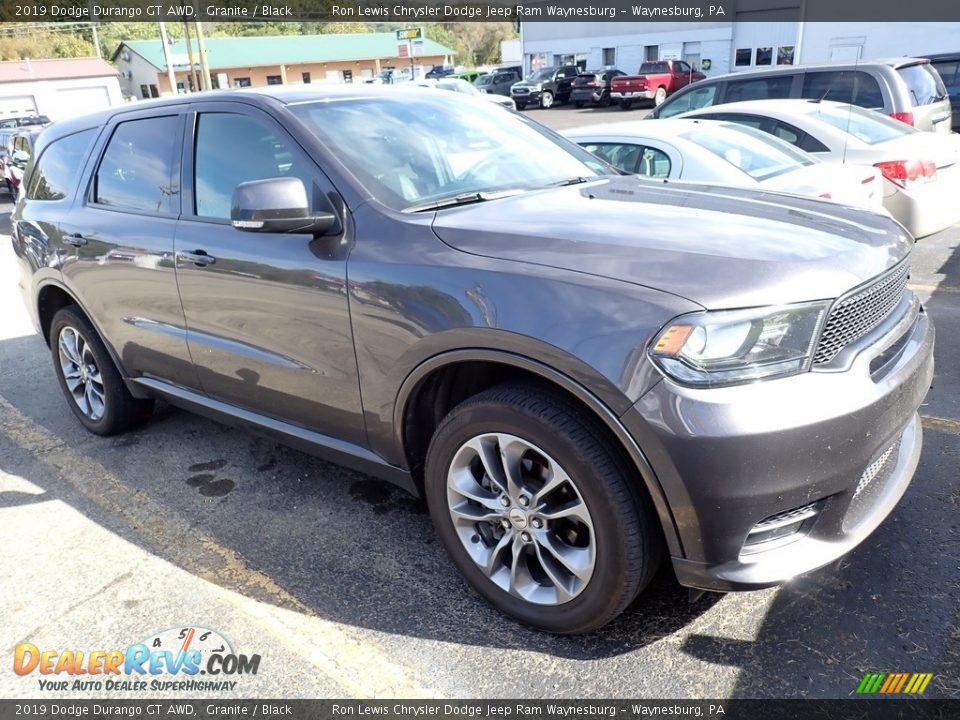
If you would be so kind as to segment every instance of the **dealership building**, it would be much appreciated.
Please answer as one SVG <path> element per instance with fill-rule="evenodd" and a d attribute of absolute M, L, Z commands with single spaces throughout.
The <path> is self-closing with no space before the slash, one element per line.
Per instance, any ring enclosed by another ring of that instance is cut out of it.
<path fill-rule="evenodd" d="M 387 69 L 413 69 L 415 77 L 436 65 L 450 64 L 455 51 L 431 40 L 398 41 L 395 31 L 383 33 L 240 37 L 215 37 L 204 40 L 213 88 L 257 87 L 275 84 L 344 83 L 362 82 Z M 168 44 L 166 57 L 161 40 L 134 40 L 122 42 L 111 57 L 119 71 L 124 96 L 130 98 L 147 98 L 168 95 L 171 91 L 167 70 L 167 56 L 173 65 L 178 93 L 196 90 L 200 64 L 197 43 L 195 38 L 190 50 L 183 39 Z M 191 72 L 191 51 L 193 55 L 193 72 Z"/>
<path fill-rule="evenodd" d="M 525 71 L 552 65 L 575 64 L 586 70 L 611 65 L 629 73 L 635 72 L 644 60 L 681 59 L 710 76 L 765 66 L 907 56 L 916 56 L 960 50 L 960 23 L 888 22 L 813 22 L 802 19 L 810 16 L 815 0 L 738 0 L 733 16 L 722 21 L 652 22 L 521 22 L 521 41 Z"/>

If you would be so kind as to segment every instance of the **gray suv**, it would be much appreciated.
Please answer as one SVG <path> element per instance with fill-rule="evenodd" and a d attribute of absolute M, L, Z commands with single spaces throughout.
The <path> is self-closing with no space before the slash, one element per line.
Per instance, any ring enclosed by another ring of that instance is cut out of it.
<path fill-rule="evenodd" d="M 688 111 L 721 104 L 750 100 L 795 98 L 828 100 L 852 104 L 881 112 L 922 130 L 949 133 L 951 129 L 951 107 L 946 88 L 935 67 L 926 59 L 900 57 L 887 60 L 795 66 L 780 66 L 728 74 L 707 79 L 682 89 L 648 115 L 649 119 L 672 117 Z"/>
<path fill-rule="evenodd" d="M 658 182 L 613 174 L 593 156 L 538 124 L 481 99 L 368 85 L 329 89 L 287 87 L 178 97 L 61 121 L 41 134 L 12 222 L 25 302 L 48 347 L 69 409 L 90 432 L 109 436 L 148 422 L 155 398 L 270 436 L 424 495 L 440 541 L 469 583 L 496 607 L 529 625 L 562 634 L 589 631 L 615 618 L 643 589 L 666 554 L 682 585 L 722 591 L 765 587 L 832 562 L 862 541 L 894 509 L 917 467 L 922 442 L 917 410 L 933 378 L 933 326 L 908 284 L 913 240 L 889 217 L 799 197 Z"/>

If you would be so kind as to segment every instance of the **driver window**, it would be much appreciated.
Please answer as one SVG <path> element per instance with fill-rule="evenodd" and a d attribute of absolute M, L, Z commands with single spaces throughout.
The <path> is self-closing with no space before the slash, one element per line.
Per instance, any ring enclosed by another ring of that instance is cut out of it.
<path fill-rule="evenodd" d="M 254 117 L 235 113 L 204 113 L 199 116 L 196 141 L 194 173 L 194 207 L 196 216 L 223 219 L 230 219 L 231 200 L 234 188 L 242 182 L 278 177 L 299 177 L 303 182 L 313 207 L 313 175 L 299 152 L 295 151 L 278 130 Z"/>

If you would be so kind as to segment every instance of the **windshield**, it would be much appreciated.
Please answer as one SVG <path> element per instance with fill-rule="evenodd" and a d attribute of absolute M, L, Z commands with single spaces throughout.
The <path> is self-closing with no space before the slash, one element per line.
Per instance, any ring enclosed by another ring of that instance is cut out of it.
<path fill-rule="evenodd" d="M 539 82 L 546 81 L 552 78 L 555 71 L 555 68 L 546 68 L 529 74 L 525 79 L 526 82 Z"/>
<path fill-rule="evenodd" d="M 419 93 L 413 103 L 409 93 L 399 92 L 391 96 L 348 98 L 293 104 L 289 108 L 322 140 L 355 177 L 379 202 L 398 210 L 468 194 L 531 190 L 576 177 L 592 177 L 613 172 L 607 166 L 573 143 L 553 136 L 545 129 L 521 116 L 506 112 L 496 104 L 447 93 Z"/>
<path fill-rule="evenodd" d="M 902 122 L 894 120 L 878 113 L 854 106 L 843 108 L 816 106 L 809 114 L 853 136 L 868 145 L 872 145 L 920 132 Z"/>
<path fill-rule="evenodd" d="M 793 170 L 801 166 L 811 165 L 816 162 L 811 156 L 776 138 L 749 127 L 723 124 L 710 127 L 704 126 L 680 135 L 700 146 L 744 172 L 757 181 L 763 181 Z"/>

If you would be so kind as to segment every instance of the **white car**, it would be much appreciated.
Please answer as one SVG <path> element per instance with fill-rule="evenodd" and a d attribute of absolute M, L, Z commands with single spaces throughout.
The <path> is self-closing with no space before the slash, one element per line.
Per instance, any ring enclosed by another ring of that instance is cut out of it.
<path fill-rule="evenodd" d="M 470 83 L 460 78 L 444 78 L 439 80 L 429 79 L 414 81 L 413 85 L 424 87 L 432 87 L 468 95 L 480 97 L 494 103 L 508 108 L 512 110 L 516 110 L 516 103 L 509 97 L 483 92 Z"/>
<path fill-rule="evenodd" d="M 762 130 L 803 149 L 826 162 L 851 166 L 878 168 L 882 172 L 883 203 L 887 210 L 917 238 L 940 231 L 960 220 L 960 135 L 922 132 L 877 112 L 842 103 L 801 100 L 763 100 L 725 104 L 686 113 L 681 117 L 723 120 Z"/>
<path fill-rule="evenodd" d="M 563 134 L 610 164 L 624 171 L 658 179 L 680 180 L 769 190 L 819 198 L 884 213 L 878 169 L 829 165 L 783 141 L 761 132 L 735 123 L 677 119 L 650 121 L 639 120 L 566 130 Z"/>

